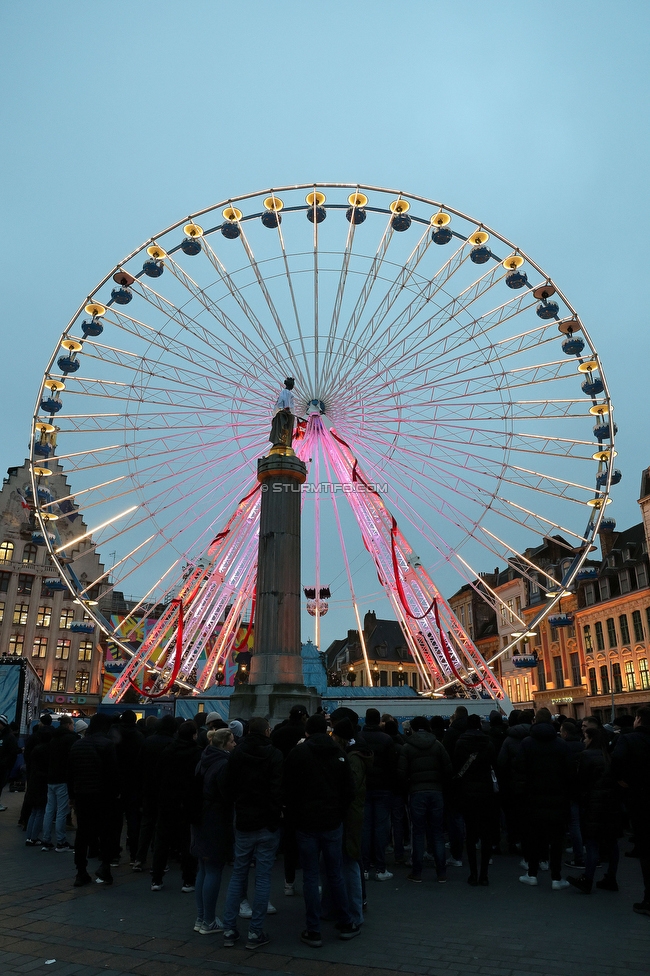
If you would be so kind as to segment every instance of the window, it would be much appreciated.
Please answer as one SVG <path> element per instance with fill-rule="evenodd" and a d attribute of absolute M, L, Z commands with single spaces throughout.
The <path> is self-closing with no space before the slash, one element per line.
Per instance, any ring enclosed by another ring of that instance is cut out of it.
<path fill-rule="evenodd" d="M 539 660 L 537 667 L 538 677 L 537 682 L 539 691 L 546 691 L 546 678 L 544 666 L 544 662 Z"/>
<path fill-rule="evenodd" d="M 550 638 L 551 642 L 558 642 L 559 638 L 558 634 L 558 630 L 556 627 L 550 626 Z"/>
<path fill-rule="evenodd" d="M 514 599 L 507 600 L 508 612 L 508 619 L 509 623 L 514 623 Z"/>
<path fill-rule="evenodd" d="M 584 643 L 586 651 L 591 652 L 593 649 L 591 634 L 591 630 L 590 625 L 585 625 L 583 628 Z"/>
<path fill-rule="evenodd" d="M 627 619 L 627 615 L 620 615 L 619 618 L 619 625 L 621 637 L 622 644 L 630 644 L 630 637 Z"/>
<path fill-rule="evenodd" d="M 522 702 L 521 691 L 521 682 L 519 676 L 515 679 L 516 693 L 515 691 L 516 696 L 515 700 L 518 702 Z"/>
<path fill-rule="evenodd" d="M 27 617 L 30 605 L 22 603 L 17 603 L 14 608 L 13 621 L 14 624 L 18 624 L 25 625 L 27 622 Z"/>
<path fill-rule="evenodd" d="M 85 671 L 77 671 L 75 681 L 75 693 L 82 694 L 87 694 L 89 690 L 89 672 Z"/>
<path fill-rule="evenodd" d="M 538 600 L 540 596 L 540 589 L 537 574 L 531 574 L 530 583 L 530 596 L 531 602 Z"/>
<path fill-rule="evenodd" d="M 595 697 L 598 693 L 598 689 L 596 673 L 596 668 L 589 668 L 589 679 L 590 695 Z"/>
<path fill-rule="evenodd" d="M 412 674 L 412 686 L 417 692 L 419 685 L 418 676 L 417 672 L 414 671 Z"/>
<path fill-rule="evenodd" d="M 612 680 L 615 693 L 619 693 L 623 691 L 623 686 L 620 663 L 616 662 L 612 666 Z"/>
<path fill-rule="evenodd" d="M 91 661 L 94 647 L 93 641 L 85 640 L 87 641 L 81 641 L 79 645 L 78 660 L 81 661 Z"/>
<path fill-rule="evenodd" d="M 600 666 L 600 673 L 602 693 L 605 694 L 610 694 L 609 672 L 607 664 Z"/>
<path fill-rule="evenodd" d="M 469 636 L 473 638 L 473 614 L 472 605 L 468 603 L 467 608 L 467 614 L 468 630 Z"/>
<path fill-rule="evenodd" d="M 24 645 L 24 634 L 11 634 L 9 638 L 8 654 L 12 656 L 22 656 Z"/>
<path fill-rule="evenodd" d="M 28 595 L 32 593 L 34 578 L 33 574 L 22 573 L 18 575 L 18 582 L 17 593 Z"/>
<path fill-rule="evenodd" d="M 502 626 L 507 626 L 507 609 L 506 605 L 502 604 L 500 608 L 501 622 Z"/>
<path fill-rule="evenodd" d="M 641 563 L 636 567 L 636 571 L 637 581 L 638 588 L 642 588 L 648 586 L 648 577 L 647 568 L 645 563 Z"/>
<path fill-rule="evenodd" d="M 464 628 L 465 626 L 465 605 L 461 605 L 460 610 L 460 622 L 462 627 Z"/>
<path fill-rule="evenodd" d="M 67 678 L 67 670 L 54 670 L 53 672 L 50 690 L 56 692 L 64 692 Z"/>
<path fill-rule="evenodd" d="M 7 562 L 13 560 L 14 548 L 14 543 L 6 541 L 0 544 L 0 562 Z"/>
<path fill-rule="evenodd" d="M 37 559 L 38 549 L 36 545 L 30 544 L 25 545 L 23 550 L 22 561 L 24 563 L 36 563 Z"/>
<path fill-rule="evenodd" d="M 630 575 L 629 570 L 626 569 L 619 572 L 619 577 L 620 593 L 625 594 L 629 593 L 631 589 L 630 580 Z"/>
<path fill-rule="evenodd" d="M 524 694 L 523 700 L 527 702 L 531 700 L 530 689 L 530 685 L 528 675 L 523 675 L 523 685 L 524 689 L 523 696 Z"/>
<path fill-rule="evenodd" d="M 585 604 L 588 606 L 592 605 L 596 602 L 595 597 L 595 588 L 593 583 L 587 583 L 584 588 L 584 592 Z"/>
<path fill-rule="evenodd" d="M 648 662 L 647 658 L 641 658 L 639 661 L 639 672 L 641 688 L 644 690 L 650 690 L 650 673 L 648 669 Z"/>
<path fill-rule="evenodd" d="M 640 611 L 633 611 L 632 617 L 635 641 L 644 641 L 644 630 Z M 650 606 L 648 609 L 650 612 Z"/>
<path fill-rule="evenodd" d="M 579 655 L 577 651 L 570 654 L 570 661 L 572 677 L 572 682 L 573 686 L 577 686 L 581 685 L 581 676 L 582 678 Z"/>
<path fill-rule="evenodd" d="M 555 684 L 557 689 L 564 687 L 564 680 L 561 654 L 553 657 L 555 680 Z"/>
<path fill-rule="evenodd" d="M 5 593 L 8 591 L 9 583 L 12 575 L 8 572 L 0 572 L 0 591 Z"/>
<path fill-rule="evenodd" d="M 36 625 L 40 627 L 50 627 L 52 607 L 43 605 L 45 606 L 39 606 L 37 616 Z"/>
<path fill-rule="evenodd" d="M 379 685 L 382 687 L 388 687 L 388 672 L 384 670 L 380 670 L 380 678 Z"/>
<path fill-rule="evenodd" d="M 71 642 L 70 639 L 62 638 L 57 639 L 55 657 L 58 660 L 68 660 Z"/>
<path fill-rule="evenodd" d="M 600 596 L 601 600 L 608 600 L 611 595 L 611 591 L 610 582 L 608 578 L 604 578 L 600 580 Z"/>
<path fill-rule="evenodd" d="M 627 686 L 628 691 L 636 691 L 636 682 L 634 670 L 634 666 L 632 661 L 625 662 L 625 675 Z"/>
<path fill-rule="evenodd" d="M 62 609 L 60 614 L 59 623 L 59 629 L 69 629 L 70 624 L 74 619 L 74 610 L 70 609 Z"/>
<path fill-rule="evenodd" d="M 598 621 L 595 624 L 596 645 L 598 650 L 601 651 L 605 649 L 604 638 L 603 633 L 602 622 Z"/>
<path fill-rule="evenodd" d="M 506 682 L 506 686 L 507 694 L 511 701 L 514 701 L 513 696 L 512 686 L 512 682 L 511 679 L 507 679 Z"/>
<path fill-rule="evenodd" d="M 45 658 L 47 653 L 48 637 L 40 636 L 35 637 L 33 642 L 32 657 L 39 658 Z"/>
<path fill-rule="evenodd" d="M 5 602 L 0 602 L 0 623 L 2 623 L 4 619 Z"/>
<path fill-rule="evenodd" d="M 608 639 L 609 647 L 613 648 L 617 646 L 617 637 L 615 625 L 615 622 L 613 618 L 607 618 L 606 622 L 608 635 Z"/>

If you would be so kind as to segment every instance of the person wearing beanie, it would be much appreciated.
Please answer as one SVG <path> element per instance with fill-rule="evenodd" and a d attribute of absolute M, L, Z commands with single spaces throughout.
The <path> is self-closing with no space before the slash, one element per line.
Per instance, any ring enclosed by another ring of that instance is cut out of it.
<path fill-rule="evenodd" d="M 337 926 L 340 939 L 351 939 L 360 933 L 360 925 L 353 921 L 343 874 L 343 822 L 355 795 L 355 788 L 349 761 L 335 740 L 327 734 L 327 722 L 323 714 L 317 714 L 308 719 L 305 727 L 306 739 L 291 751 L 285 762 L 285 794 L 288 808 L 295 824 L 303 872 L 303 891 L 306 913 L 306 928 L 301 935 L 301 941 L 312 947 L 322 947 L 320 928 L 321 900 L 319 889 L 319 861 L 322 855 L 334 909 L 341 915 Z"/>
<path fill-rule="evenodd" d="M 80 736 L 84 735 L 88 728 L 88 723 L 82 719 L 78 719 L 74 724 L 74 731 Z"/>
<path fill-rule="evenodd" d="M 237 720 L 233 720 L 228 722 L 228 727 L 232 733 L 236 744 L 240 744 L 239 743 L 243 737 L 243 726 L 241 722 Z"/>

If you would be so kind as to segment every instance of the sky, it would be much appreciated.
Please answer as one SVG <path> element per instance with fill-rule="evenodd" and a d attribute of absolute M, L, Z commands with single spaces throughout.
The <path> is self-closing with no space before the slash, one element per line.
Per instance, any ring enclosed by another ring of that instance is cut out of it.
<path fill-rule="evenodd" d="M 624 474 L 610 512 L 621 528 L 641 520 L 637 502 L 642 468 L 650 463 L 646 385 L 650 347 L 644 255 L 649 222 L 647 185 L 650 6 L 643 2 L 528 2 L 514 6 L 467 0 L 388 2 L 384 0 L 279 0 L 273 4 L 259 0 L 173 2 L 9 0 L 0 6 L 1 260 L 0 328 L 4 346 L 2 467 L 20 464 L 25 456 L 34 404 L 47 361 L 80 301 L 125 254 L 169 223 L 224 198 L 262 188 L 306 181 L 351 181 L 398 188 L 446 202 L 494 227 L 529 253 L 558 283 L 584 320 L 602 359 L 619 427 L 617 462 Z"/>

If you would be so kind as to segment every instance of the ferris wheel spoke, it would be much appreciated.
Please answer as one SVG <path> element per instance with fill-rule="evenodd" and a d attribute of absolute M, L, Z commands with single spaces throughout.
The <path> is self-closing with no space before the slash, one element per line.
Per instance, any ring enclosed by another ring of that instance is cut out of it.
<path fill-rule="evenodd" d="M 291 274 L 290 267 L 280 220 L 278 221 L 277 228 L 278 239 L 280 246 L 282 255 L 284 271 L 290 296 L 302 356 L 305 366 L 305 371 L 304 376 L 309 388 L 312 380 L 305 344 L 305 339 L 299 310 Z"/>
<path fill-rule="evenodd" d="M 321 381 L 323 389 L 327 391 L 330 380 L 332 363 L 331 358 L 337 335 L 339 320 L 351 256 L 356 225 L 355 220 L 349 222 L 345 247 L 343 252 L 337 290 L 333 306 L 327 342 L 324 354 L 324 366 Z"/>
<path fill-rule="evenodd" d="M 267 331 L 260 320 L 235 284 L 221 261 L 211 246 L 208 240 L 204 238 L 203 247 L 204 252 L 217 272 L 221 280 L 249 322 L 262 343 L 262 350 L 271 355 L 273 361 L 277 361 L 277 348 L 278 344 Z M 302 375 L 291 351 L 291 358 L 298 376 Z M 244 337 L 241 344 L 244 349 L 248 348 L 251 339 Z"/>
<path fill-rule="evenodd" d="M 280 316 L 276 308 L 268 288 L 261 274 L 251 246 L 242 227 L 240 234 L 240 238 L 259 287 L 270 314 L 281 338 L 287 357 L 292 364 L 293 368 L 299 375 L 301 371 L 285 330 Z"/>

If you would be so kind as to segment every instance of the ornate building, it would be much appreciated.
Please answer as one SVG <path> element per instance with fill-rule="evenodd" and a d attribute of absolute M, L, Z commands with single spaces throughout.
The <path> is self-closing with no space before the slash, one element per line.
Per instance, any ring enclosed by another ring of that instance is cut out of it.
<path fill-rule="evenodd" d="M 9 468 L 0 491 L 0 655 L 27 657 L 45 685 L 41 706 L 60 711 L 95 711 L 100 700 L 102 660 L 98 645 L 99 633 L 82 606 L 60 581 L 55 567 L 48 561 L 46 549 L 34 523 L 30 505 L 31 495 L 29 465 L 27 461 L 21 466 Z M 88 599 L 97 600 L 106 584 L 104 569 L 83 519 L 76 509 L 70 488 L 59 464 L 50 462 L 53 474 L 43 491 L 61 501 L 51 507 L 57 518 L 52 524 L 61 543 L 72 542 L 78 537 L 84 536 L 71 552 L 75 572 L 83 587 L 88 586 Z"/>

